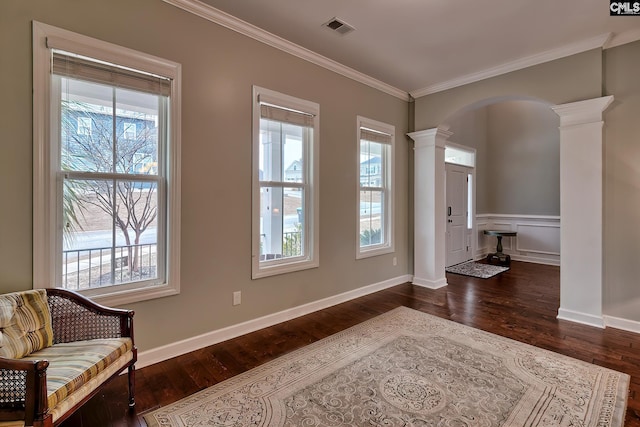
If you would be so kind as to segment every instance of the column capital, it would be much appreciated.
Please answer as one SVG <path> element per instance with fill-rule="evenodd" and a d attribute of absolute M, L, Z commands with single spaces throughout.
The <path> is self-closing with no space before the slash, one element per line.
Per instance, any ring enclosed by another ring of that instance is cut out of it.
<path fill-rule="evenodd" d="M 430 146 L 434 146 L 445 149 L 446 140 L 452 136 L 453 132 L 448 131 L 448 129 L 440 127 L 434 128 L 409 133 L 407 135 L 415 141 L 415 148 L 420 148 Z"/>
<path fill-rule="evenodd" d="M 601 122 L 603 113 L 614 100 L 614 96 L 606 96 L 604 97 L 591 99 L 570 103 L 552 106 L 551 109 L 560 116 L 560 127 L 577 125 Z"/>

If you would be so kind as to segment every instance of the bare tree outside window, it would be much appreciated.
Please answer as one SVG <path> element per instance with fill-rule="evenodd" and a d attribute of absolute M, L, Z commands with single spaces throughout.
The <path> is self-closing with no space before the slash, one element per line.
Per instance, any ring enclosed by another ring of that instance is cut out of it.
<path fill-rule="evenodd" d="M 64 219 L 63 236 L 66 249 L 63 253 L 76 252 L 76 256 L 63 261 L 63 275 L 74 276 L 71 287 L 84 288 L 157 278 L 158 178 L 158 115 L 141 108 L 133 108 L 126 103 L 143 97 L 142 104 L 155 103 L 158 110 L 158 96 L 107 87 L 100 87 L 106 93 L 88 101 L 80 101 L 77 93 L 61 98 L 61 167 L 64 179 L 63 215 Z M 78 132 L 79 117 L 90 120 L 91 132 Z M 95 89 L 89 82 L 75 83 L 80 91 L 88 87 Z M 141 240 L 147 231 L 151 232 L 151 242 Z M 101 236 L 93 246 L 90 239 Z M 88 259 L 88 267 L 82 268 L 81 264 Z M 77 267 L 68 272 L 71 264 Z M 121 105 L 117 102 L 119 98 L 123 100 Z"/>

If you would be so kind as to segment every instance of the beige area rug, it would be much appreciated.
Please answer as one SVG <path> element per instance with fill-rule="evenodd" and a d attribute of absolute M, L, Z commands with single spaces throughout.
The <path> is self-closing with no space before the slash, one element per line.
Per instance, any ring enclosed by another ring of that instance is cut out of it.
<path fill-rule="evenodd" d="M 629 382 L 628 375 L 590 364 L 403 307 L 394 310 L 267 363 L 146 415 L 145 419 L 149 426 L 218 426 L 231 427 L 260 426 L 539 426 L 623 426 Z"/>

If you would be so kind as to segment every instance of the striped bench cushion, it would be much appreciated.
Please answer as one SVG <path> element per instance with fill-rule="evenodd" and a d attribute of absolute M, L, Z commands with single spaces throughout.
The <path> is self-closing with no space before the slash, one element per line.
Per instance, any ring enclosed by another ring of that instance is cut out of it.
<path fill-rule="evenodd" d="M 4 294 L 0 296 L 0 356 L 7 358 L 21 358 L 31 353 L 52 345 L 53 334 L 51 317 L 45 289 L 40 289 Z"/>
<path fill-rule="evenodd" d="M 48 360 L 50 364 L 47 370 L 47 391 L 49 408 L 52 409 L 88 381 L 96 376 L 128 351 L 132 350 L 132 343 L 130 338 L 115 338 L 111 339 L 102 339 L 62 343 L 43 349 L 24 358 L 26 360 Z"/>

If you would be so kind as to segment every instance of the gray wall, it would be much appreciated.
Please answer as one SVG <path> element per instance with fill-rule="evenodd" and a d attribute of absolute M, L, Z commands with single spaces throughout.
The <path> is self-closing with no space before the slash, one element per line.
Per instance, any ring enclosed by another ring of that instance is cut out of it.
<path fill-rule="evenodd" d="M 447 119 L 445 126 L 449 126 L 449 130 L 454 134 L 448 139 L 454 143 L 474 148 L 476 151 L 475 179 L 476 177 L 476 214 L 490 213 L 494 213 L 487 192 L 490 165 L 488 159 L 490 155 L 487 139 L 488 127 L 488 107 L 480 107 L 475 109 L 458 113 Z"/>
<path fill-rule="evenodd" d="M 560 178 L 559 117 L 546 104 L 529 101 L 507 101 L 488 106 L 488 141 L 487 178 L 485 190 L 485 196 L 491 209 L 489 213 L 539 215 L 560 215 Z"/>
<path fill-rule="evenodd" d="M 32 187 L 31 20 L 35 20 L 182 63 L 182 204 L 181 295 L 128 305 L 136 311 L 136 340 L 143 351 L 372 284 L 411 273 L 408 217 L 409 145 L 404 135 L 408 130 L 408 103 L 277 50 L 157 0 L 57 0 L 1 0 L 0 5 L 0 52 L 2 56 L 2 102 L 0 108 L 0 201 L 0 292 L 28 289 L 32 287 Z M 251 144 L 252 84 L 320 103 L 320 268 L 251 281 Z M 356 195 L 358 179 L 354 165 L 357 153 L 356 115 L 394 124 L 397 132 L 395 198 L 396 253 L 356 261 Z M 242 290 L 242 305 L 232 307 L 232 291 Z M 397 256 L 398 266 L 392 266 L 392 257 Z"/>
<path fill-rule="evenodd" d="M 638 72 L 640 68 L 640 42 L 636 42 L 605 51 L 604 60 L 604 94 L 615 96 L 614 102 L 607 111 L 606 118 L 604 157 L 604 215 L 605 221 L 604 234 L 605 280 L 607 287 L 604 294 L 606 314 L 624 319 L 640 320 L 640 81 Z"/>
<path fill-rule="evenodd" d="M 476 213 L 484 214 L 560 215 L 559 199 L 559 117 L 545 103 L 523 100 L 513 101 L 503 101 L 462 113 L 446 121 L 453 133 L 451 140 L 476 149 Z"/>

